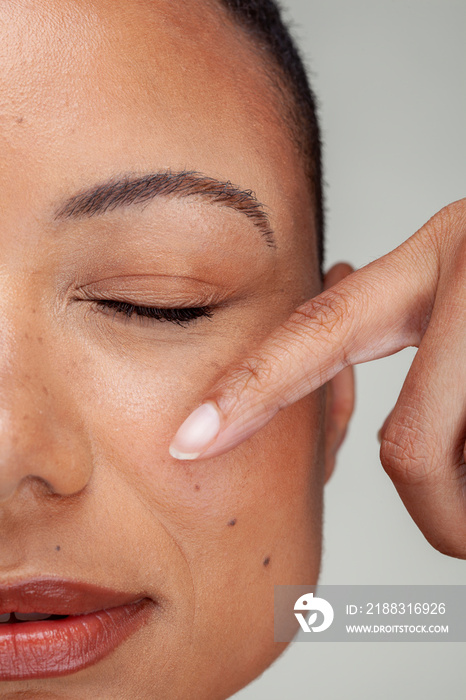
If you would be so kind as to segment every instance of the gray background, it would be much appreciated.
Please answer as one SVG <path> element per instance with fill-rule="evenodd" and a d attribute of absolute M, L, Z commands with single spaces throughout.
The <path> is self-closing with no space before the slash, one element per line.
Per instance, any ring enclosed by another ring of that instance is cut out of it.
<path fill-rule="evenodd" d="M 466 88 L 466 1 L 460 0 L 282 0 L 305 57 L 319 101 L 325 151 L 328 215 L 327 266 L 344 259 L 358 268 L 388 252 L 411 235 L 443 206 L 466 195 Z M 394 404 L 416 350 L 410 347 L 397 355 L 356 367 L 357 406 L 347 439 L 341 450 L 336 471 L 326 490 L 326 503 L 322 584 L 466 584 L 466 562 L 443 556 L 431 548 L 412 521 L 380 464 L 376 433 Z M 432 700 L 441 697 L 452 700 L 466 697 L 466 644 L 362 643 L 294 644 L 255 682 L 235 696 L 235 700 L 353 700 Z"/>

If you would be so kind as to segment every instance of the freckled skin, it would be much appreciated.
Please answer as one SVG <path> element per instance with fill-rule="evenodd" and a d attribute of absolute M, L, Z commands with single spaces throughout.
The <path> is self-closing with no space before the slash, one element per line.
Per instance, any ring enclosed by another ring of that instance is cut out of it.
<path fill-rule="evenodd" d="M 44 574 L 80 579 L 159 599 L 162 613 L 98 664 L 65 677 L 0 683 L 0 698 L 28 691 L 35 697 L 78 699 L 223 700 L 261 673 L 287 646 L 273 642 L 273 584 L 314 584 L 319 573 L 326 431 L 324 388 L 284 411 L 252 438 L 225 456 L 184 465 L 169 456 L 168 446 L 179 425 L 226 369 L 254 347 L 300 303 L 320 291 L 310 199 L 301 163 L 279 113 L 276 97 L 258 69 L 258 58 L 241 33 L 205 1 L 67 0 L 5 0 L 0 5 L 0 185 L 0 581 Z M 59 225 L 51 220 L 56 203 L 86 186 L 127 170 L 142 174 L 168 168 L 190 168 L 252 190 L 268 207 L 278 249 L 268 249 L 251 223 L 239 213 L 199 202 L 161 199 L 135 211 L 109 212 L 103 217 Z M 226 301 L 210 321 L 202 318 L 184 329 L 169 323 L 141 323 L 94 311 L 80 290 L 96 282 L 111 300 L 121 279 L 131 279 L 132 295 L 156 306 L 160 297 L 169 298 L 167 274 L 188 306 L 195 293 L 191 279 L 200 279 L 223 293 Z M 49 542 L 59 535 L 59 559 Z M 259 552 L 271 552 L 261 565 Z"/>

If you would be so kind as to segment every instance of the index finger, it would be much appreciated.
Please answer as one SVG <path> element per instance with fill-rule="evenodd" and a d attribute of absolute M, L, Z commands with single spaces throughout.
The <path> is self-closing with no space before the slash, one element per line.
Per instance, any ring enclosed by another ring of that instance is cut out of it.
<path fill-rule="evenodd" d="M 269 422 L 277 412 L 322 386 L 346 366 L 365 362 L 390 355 L 408 346 L 418 345 L 425 329 L 435 295 L 439 263 L 436 247 L 428 243 L 429 233 L 427 225 L 391 252 L 354 272 L 338 283 L 302 305 L 259 346 L 256 351 L 216 383 L 205 399 L 183 423 L 170 446 L 170 454 L 178 459 L 206 458 L 224 453 L 241 443 Z"/>

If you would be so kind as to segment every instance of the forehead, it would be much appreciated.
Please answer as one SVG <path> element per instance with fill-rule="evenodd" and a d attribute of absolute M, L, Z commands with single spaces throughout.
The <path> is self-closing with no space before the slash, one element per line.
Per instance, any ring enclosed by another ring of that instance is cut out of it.
<path fill-rule="evenodd" d="M 34 179 L 34 191 L 39 199 L 48 191 L 64 196 L 91 181 L 105 180 L 113 171 L 146 171 L 163 168 L 196 170 L 251 190 L 269 207 L 274 228 L 281 228 L 280 215 L 294 231 L 308 229 L 312 218 L 306 181 L 297 154 L 281 117 L 277 97 L 266 76 L 260 59 L 244 36 L 210 0 L 110 0 L 50 0 L 10 2 L 0 4 L 2 59 L 0 130 L 4 168 L 21 164 L 22 179 Z M 0 168 L 1 181 L 9 179 L 4 171 Z"/>

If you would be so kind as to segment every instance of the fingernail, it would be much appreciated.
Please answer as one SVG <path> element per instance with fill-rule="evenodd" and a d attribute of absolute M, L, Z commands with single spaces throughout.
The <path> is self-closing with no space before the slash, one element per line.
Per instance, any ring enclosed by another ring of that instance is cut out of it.
<path fill-rule="evenodd" d="M 196 409 L 184 422 L 178 430 L 169 448 L 171 456 L 180 460 L 189 460 L 196 459 L 201 453 L 217 435 L 220 429 L 220 416 L 218 410 L 212 402 L 206 402 Z"/>

